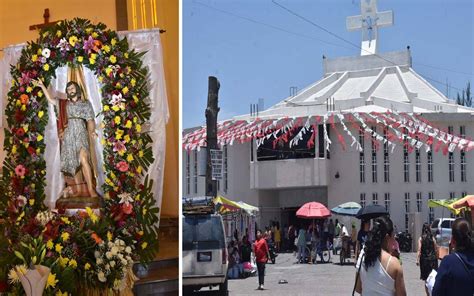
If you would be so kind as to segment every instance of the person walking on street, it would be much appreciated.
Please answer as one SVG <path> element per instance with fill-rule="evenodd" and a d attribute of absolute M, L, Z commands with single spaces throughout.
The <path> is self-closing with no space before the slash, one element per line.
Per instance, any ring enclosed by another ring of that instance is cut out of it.
<path fill-rule="evenodd" d="M 288 229 L 288 241 L 289 239 L 288 250 L 289 250 L 293 252 L 295 251 L 295 237 L 296 239 L 295 231 L 295 227 L 292 225 L 290 225 Z"/>
<path fill-rule="evenodd" d="M 257 230 L 257 238 L 254 244 L 254 252 L 256 259 L 257 268 L 258 274 L 258 279 L 259 283 L 258 290 L 263 290 L 264 288 L 265 265 L 268 260 L 270 257 L 269 253 L 269 249 L 265 239 L 262 237 L 262 233 L 261 230 Z"/>
<path fill-rule="evenodd" d="M 426 295 L 431 296 L 426 286 L 426 281 L 429 275 L 433 269 L 436 270 L 438 269 L 438 248 L 435 239 L 432 234 L 430 226 L 428 223 L 424 223 L 422 229 L 422 234 L 418 241 L 418 245 L 417 258 L 416 264 L 420 267 L 420 278 L 424 283 Z"/>
<path fill-rule="evenodd" d="M 297 260 L 298 258 L 298 263 L 303 263 L 304 261 L 305 254 L 306 240 L 306 232 L 304 227 L 301 227 L 298 234 L 297 241 L 298 255 Z"/>
<path fill-rule="evenodd" d="M 280 253 L 281 241 L 281 232 L 279 228 L 279 224 L 277 223 L 275 227 L 274 234 L 274 239 L 276 248 L 276 252 Z"/>
<path fill-rule="evenodd" d="M 454 247 L 454 252 L 444 257 L 438 269 L 432 293 L 433 296 L 446 296 L 450 295 L 463 296 L 470 296 L 474 295 L 474 235 L 468 221 L 464 218 L 457 218 L 452 225 L 452 235 L 450 245 Z"/>
<path fill-rule="evenodd" d="M 401 296 L 406 296 L 406 290 L 403 277 L 403 270 L 398 260 L 389 254 L 389 244 L 394 234 L 392 221 L 386 216 L 375 218 L 372 230 L 368 233 L 368 237 L 364 249 L 364 254 L 357 272 L 355 291 L 362 295 Z"/>
<path fill-rule="evenodd" d="M 335 226 L 332 219 L 329 220 L 328 229 L 329 241 L 332 245 L 333 243 L 333 241 L 335 233 Z"/>

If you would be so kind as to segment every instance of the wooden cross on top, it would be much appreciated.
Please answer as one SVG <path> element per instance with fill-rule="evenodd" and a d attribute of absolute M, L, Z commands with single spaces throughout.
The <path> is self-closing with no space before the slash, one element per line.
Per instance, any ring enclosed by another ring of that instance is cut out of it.
<path fill-rule="evenodd" d="M 50 16 L 49 12 L 49 8 L 47 8 L 44 10 L 43 19 L 44 17 L 44 22 L 43 24 L 39 24 L 31 25 L 29 28 L 29 30 L 39 30 L 46 27 L 51 26 L 55 24 L 60 21 L 49 22 L 49 18 Z"/>

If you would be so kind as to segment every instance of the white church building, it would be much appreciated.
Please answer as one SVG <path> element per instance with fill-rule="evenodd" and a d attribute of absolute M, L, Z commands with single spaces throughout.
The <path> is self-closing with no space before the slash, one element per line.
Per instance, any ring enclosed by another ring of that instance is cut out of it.
<path fill-rule="evenodd" d="M 400 231 L 408 228 L 408 214 L 420 212 L 422 221 L 431 221 L 443 214 L 441 208 L 431 209 L 427 207 L 428 199 L 442 199 L 460 197 L 474 192 L 474 162 L 472 150 L 474 143 L 469 140 L 474 137 L 474 109 L 455 104 L 413 70 L 410 49 L 395 52 L 377 53 L 378 27 L 393 24 L 393 12 L 376 12 L 376 1 L 361 1 L 361 15 L 347 18 L 348 30 L 361 29 L 362 34 L 361 56 L 323 59 L 323 78 L 266 110 L 259 112 L 258 116 L 246 114 L 219 123 L 219 142 L 224 155 L 223 176 L 219 183 L 219 194 L 233 200 L 240 200 L 260 208 L 258 223 L 260 228 L 276 220 L 282 226 L 297 223 L 296 210 L 306 202 L 317 201 L 331 208 L 348 201 L 355 201 L 363 206 L 374 203 L 385 206 Z M 183 131 L 182 181 L 184 197 L 205 196 L 205 177 L 199 175 L 200 166 L 199 159 L 205 145 L 205 127 L 197 127 Z M 451 215 L 445 210 L 444 217 Z"/>

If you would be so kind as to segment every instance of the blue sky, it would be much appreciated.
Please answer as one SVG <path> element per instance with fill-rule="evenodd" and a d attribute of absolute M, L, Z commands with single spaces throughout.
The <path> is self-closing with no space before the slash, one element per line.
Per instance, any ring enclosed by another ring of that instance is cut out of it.
<path fill-rule="evenodd" d="M 182 119 L 184 128 L 205 124 L 204 111 L 207 101 L 208 76 L 217 76 L 222 85 L 219 94 L 219 120 L 249 112 L 249 105 L 264 97 L 266 109 L 288 96 L 290 86 L 296 86 L 300 90 L 322 77 L 322 56 L 333 57 L 360 55 L 360 50 L 342 41 L 290 14 L 268 0 L 183 0 L 183 43 L 183 84 Z M 459 89 L 463 89 L 468 81 L 474 82 L 474 0 L 378 0 L 378 11 L 394 10 L 394 26 L 379 29 L 379 52 L 404 50 L 410 44 L 413 60 L 413 68 L 420 74 L 443 83 L 428 81 L 446 95 L 446 78 L 452 87 L 450 97 L 454 97 Z M 345 27 L 345 17 L 360 14 L 360 0 L 276 0 L 281 4 L 353 43 L 360 44 L 361 32 L 348 32 Z M 260 23 L 280 28 L 273 28 Z"/>

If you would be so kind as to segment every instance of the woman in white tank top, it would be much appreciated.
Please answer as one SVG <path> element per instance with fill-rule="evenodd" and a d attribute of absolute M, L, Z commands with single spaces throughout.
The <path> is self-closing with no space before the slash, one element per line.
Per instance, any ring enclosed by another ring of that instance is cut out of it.
<path fill-rule="evenodd" d="M 403 271 L 397 259 L 392 256 L 387 252 L 390 240 L 393 239 L 393 222 L 387 217 L 383 216 L 374 220 L 373 228 L 369 233 L 367 241 L 365 245 L 362 261 L 357 278 L 356 291 L 364 296 L 406 296 L 406 291 L 403 278 Z"/>

